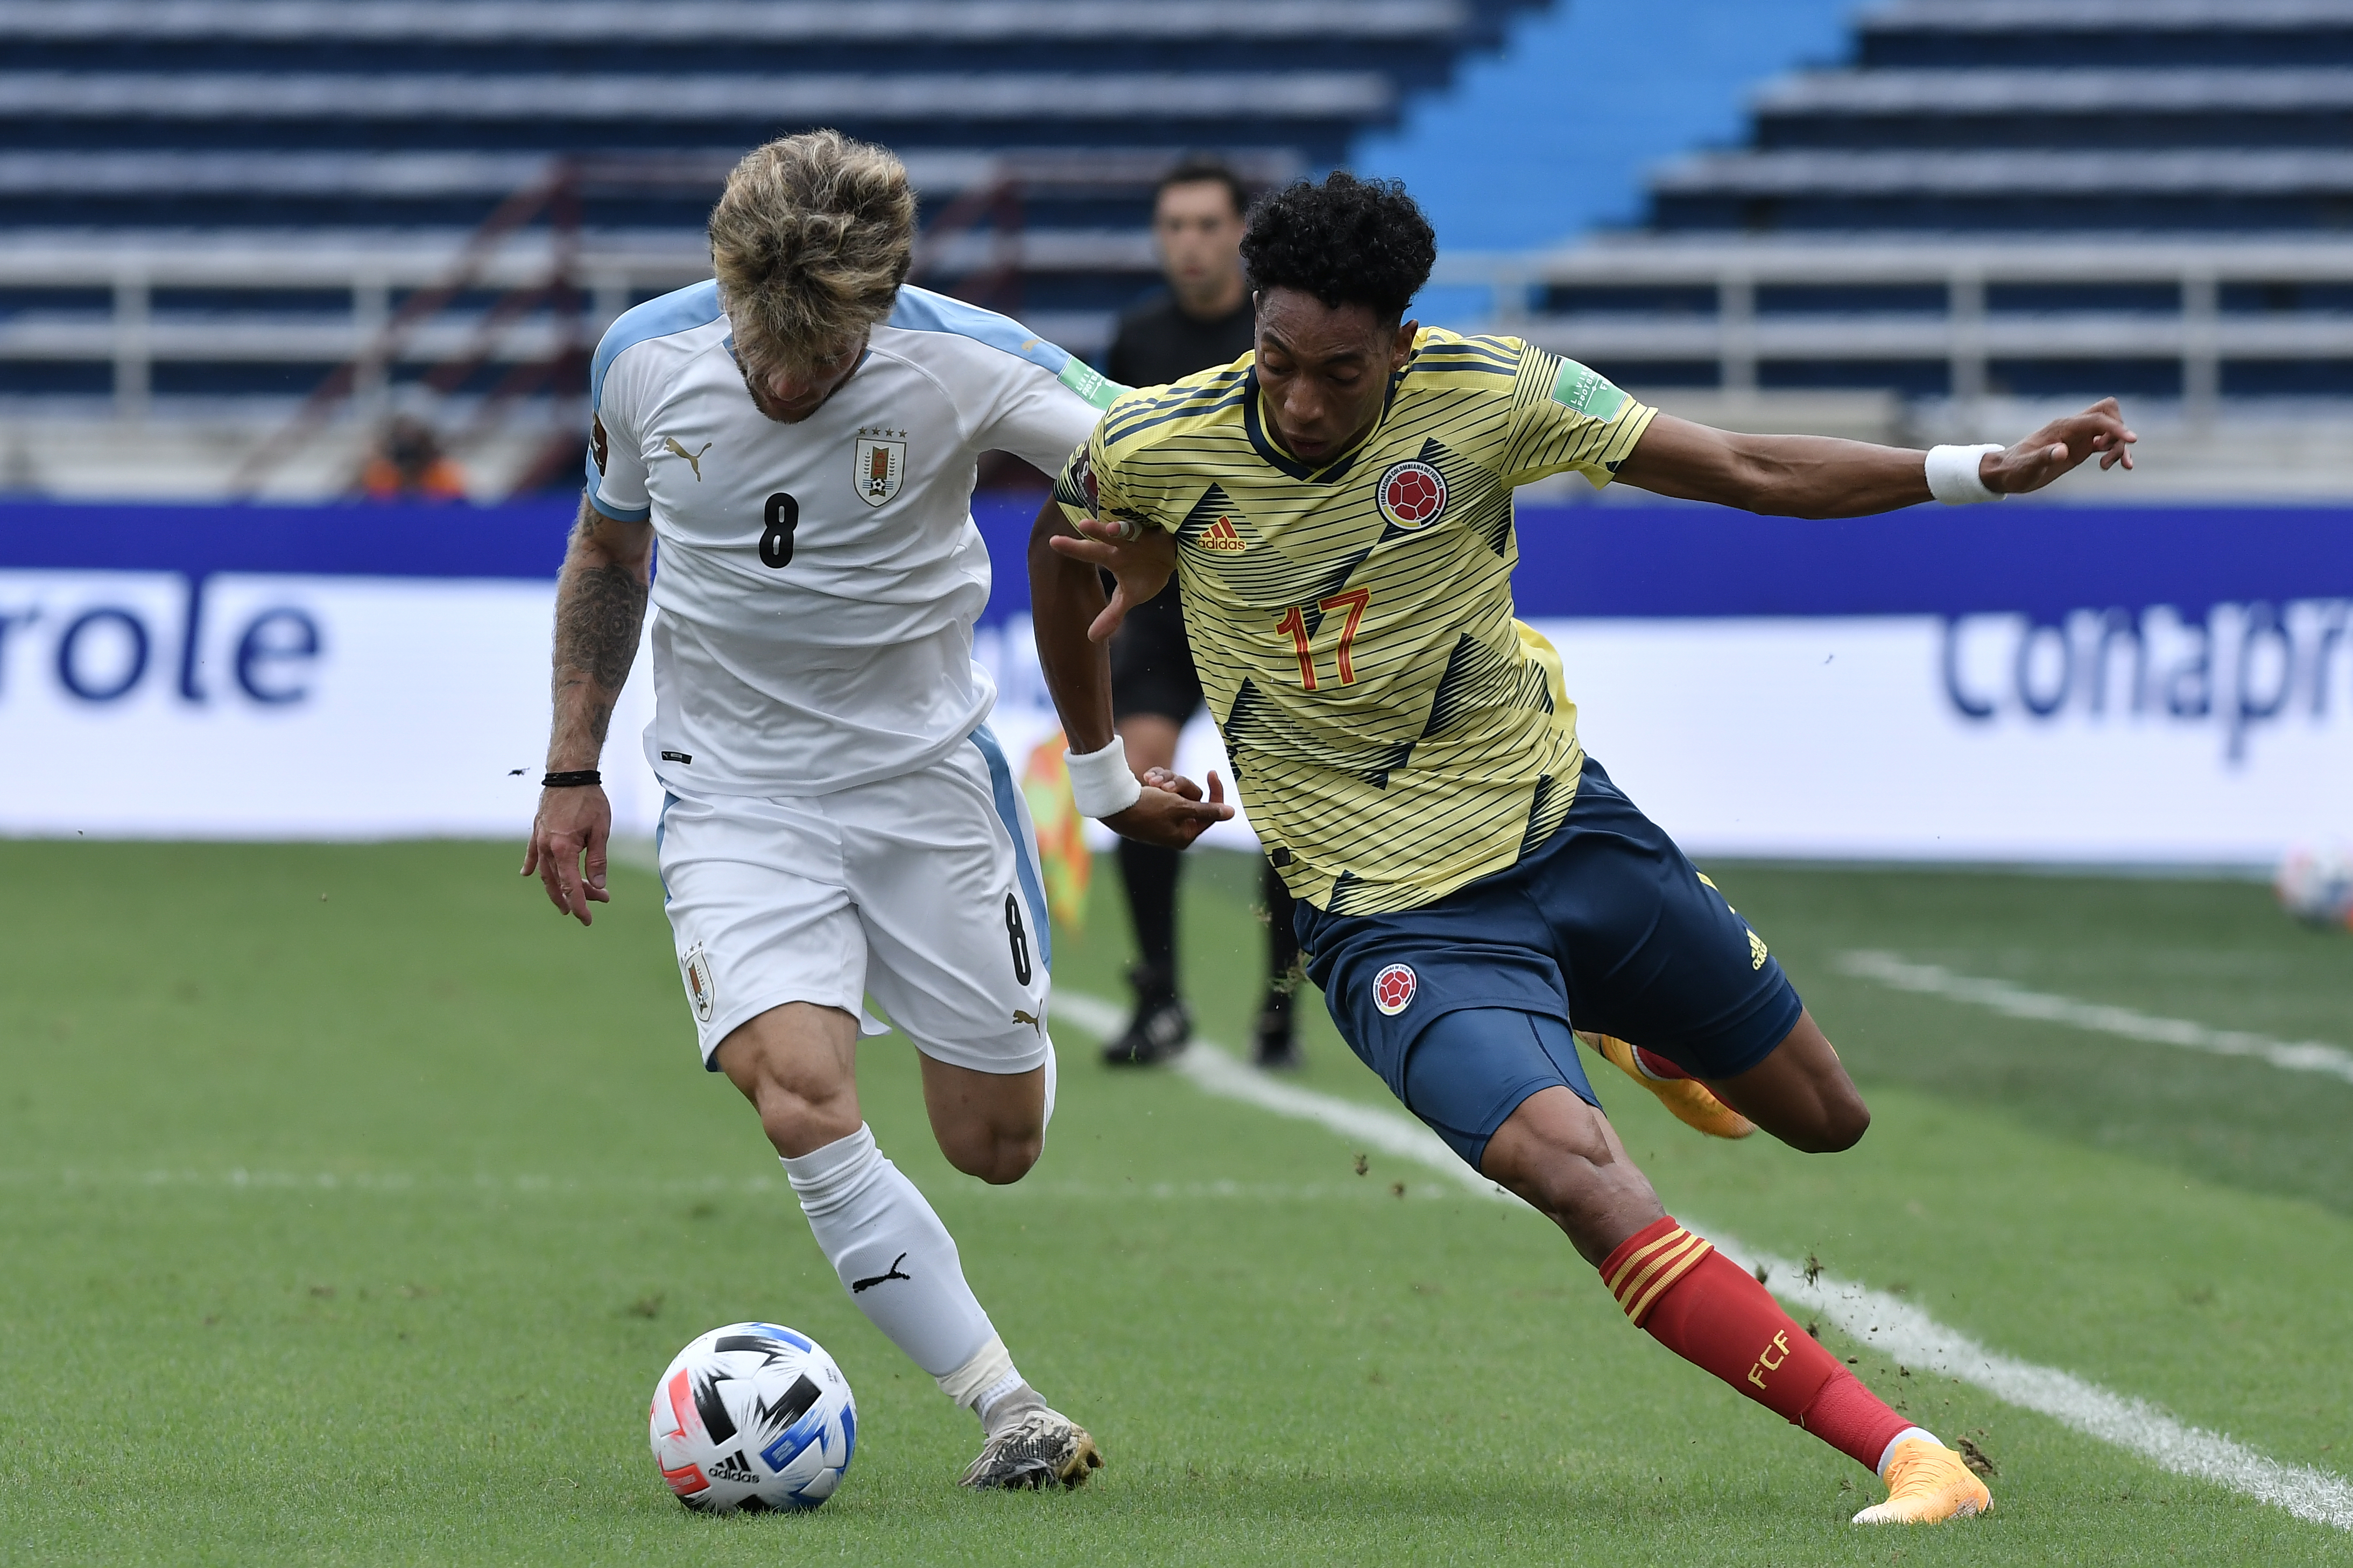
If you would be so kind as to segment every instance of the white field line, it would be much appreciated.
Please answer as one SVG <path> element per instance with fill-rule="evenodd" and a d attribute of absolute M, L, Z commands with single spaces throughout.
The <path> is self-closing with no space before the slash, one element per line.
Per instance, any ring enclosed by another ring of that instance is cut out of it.
<path fill-rule="evenodd" d="M 619 1196 L 677 1199 L 735 1197 L 775 1199 L 790 1196 L 783 1177 L 657 1181 L 515 1174 L 466 1178 L 421 1177 L 408 1173 L 309 1173 L 240 1170 L 0 1170 L 0 1191 L 34 1189 L 56 1192 L 173 1189 L 240 1194 L 358 1194 L 439 1199 L 550 1195 L 554 1197 Z M 1301 1183 L 1251 1183 L 1229 1180 L 1098 1183 L 1038 1178 L 1005 1189 L 985 1189 L 976 1182 L 961 1195 L 987 1195 L 987 1201 L 1229 1203 L 1283 1205 L 1315 1203 L 1388 1203 L 1400 1196 L 1418 1201 L 1448 1198 L 1452 1194 L 1426 1184 L 1400 1194 L 1381 1184 L 1348 1180 Z"/>
<path fill-rule="evenodd" d="M 1960 975 L 1940 966 L 1909 962 L 1890 952 L 1865 950 L 1840 954 L 1835 966 L 1842 973 L 1897 989 L 1984 1007 L 2011 1017 L 2059 1024 L 2139 1041 L 2167 1045 L 2219 1056 L 2255 1058 L 2286 1070 L 2317 1073 L 2353 1082 L 2353 1050 L 2317 1042 L 2284 1042 L 2249 1032 L 2214 1029 L 2190 1021 L 2154 1016 L 2119 1006 L 2089 1003 L 2061 995 L 2027 990 L 2002 981 Z"/>
<path fill-rule="evenodd" d="M 1482 1196 L 1521 1202 L 1469 1167 L 1438 1135 L 1410 1117 L 1302 1089 L 1247 1067 L 1208 1041 L 1196 1040 L 1173 1064 L 1177 1071 L 1208 1093 L 1249 1103 L 1293 1119 L 1316 1122 L 1355 1142 L 1360 1148 L 1417 1162 Z M 1102 999 L 1057 990 L 1051 1000 L 1052 1014 L 1104 1040 L 1114 1037 L 1125 1026 L 1126 1012 Z"/>
<path fill-rule="evenodd" d="M 1724 1252 L 1753 1270 L 1761 1268 L 1773 1293 L 1889 1357 L 1981 1388 L 2005 1403 L 2051 1417 L 2079 1432 L 2140 1455 L 2173 1473 L 2211 1481 L 2311 1521 L 2353 1531 L 2353 1484 L 2328 1471 L 2281 1463 L 2220 1434 L 2184 1425 L 2146 1401 L 2113 1393 L 2073 1374 L 2003 1355 L 1946 1326 L 1902 1298 L 1820 1273 L 1809 1283 L 1803 1264 L 1748 1247 L 1712 1227 L 1692 1225 Z M 1324 1126 L 1372 1149 L 1417 1162 L 1482 1196 L 1519 1202 L 1472 1170 L 1435 1133 L 1402 1114 L 1347 1101 L 1269 1079 L 1207 1041 L 1198 1039 L 1176 1061 L 1184 1076 L 1207 1092 Z M 1057 992 L 1054 1011 L 1087 1032 L 1109 1038 L 1124 1025 L 1124 1010 L 1099 998 Z"/>

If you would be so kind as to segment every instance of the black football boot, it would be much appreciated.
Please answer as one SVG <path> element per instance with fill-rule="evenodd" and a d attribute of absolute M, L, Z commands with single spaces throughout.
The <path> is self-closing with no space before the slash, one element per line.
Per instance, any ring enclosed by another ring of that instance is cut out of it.
<path fill-rule="evenodd" d="M 1130 971 L 1129 979 L 1136 995 L 1136 1008 L 1124 1035 L 1103 1047 L 1103 1060 L 1110 1066 L 1149 1066 L 1170 1060 L 1182 1052 L 1189 1041 L 1192 1028 L 1189 1013 L 1166 973 L 1139 964 Z"/>
<path fill-rule="evenodd" d="M 1293 1011 L 1295 993 L 1290 988 L 1278 984 L 1269 986 L 1253 1026 L 1253 1063 L 1261 1069 L 1282 1071 L 1294 1070 L 1303 1066 L 1303 1058 L 1295 1038 Z"/>

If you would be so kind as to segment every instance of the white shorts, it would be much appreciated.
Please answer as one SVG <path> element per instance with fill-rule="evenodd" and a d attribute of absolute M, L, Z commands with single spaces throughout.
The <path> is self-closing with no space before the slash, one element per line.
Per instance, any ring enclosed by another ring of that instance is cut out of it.
<path fill-rule="evenodd" d="M 808 1002 L 860 1015 L 869 1034 L 883 1032 L 860 1005 L 868 994 L 927 1057 L 997 1075 L 1026 1072 L 1047 1064 L 1050 937 L 1033 826 L 1000 747 L 985 725 L 942 760 L 909 774 L 816 796 L 667 796 L 657 832 L 657 854 L 681 966 L 706 1068 L 718 1046 L 746 1019 L 787 1002 Z"/>

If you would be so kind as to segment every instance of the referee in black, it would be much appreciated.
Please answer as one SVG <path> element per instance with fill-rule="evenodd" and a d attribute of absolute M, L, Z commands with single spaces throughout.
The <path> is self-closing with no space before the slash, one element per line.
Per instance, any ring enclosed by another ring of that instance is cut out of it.
<path fill-rule="evenodd" d="M 1254 348 L 1253 315 L 1239 258 L 1248 194 L 1235 172 L 1219 161 L 1189 157 L 1166 174 L 1155 190 L 1153 230 L 1167 287 L 1121 317 L 1104 367 L 1111 379 L 1132 387 L 1154 386 L 1236 359 Z M 1179 732 L 1205 700 L 1184 630 L 1179 589 L 1174 579 L 1157 597 L 1130 611 L 1110 648 L 1113 717 L 1130 764 L 1139 775 L 1152 767 L 1174 767 Z M 1146 1066 L 1181 1052 L 1191 1036 L 1191 1016 L 1177 989 L 1175 905 L 1182 862 L 1179 852 L 1121 837 L 1117 850 L 1141 959 L 1130 974 L 1136 1007 L 1126 1031 L 1104 1049 L 1106 1062 Z M 1268 922 L 1268 988 L 1253 1030 L 1254 1060 L 1262 1068 L 1288 1068 L 1299 1065 L 1291 1009 L 1299 974 L 1292 896 L 1271 865 L 1261 865 Z"/>

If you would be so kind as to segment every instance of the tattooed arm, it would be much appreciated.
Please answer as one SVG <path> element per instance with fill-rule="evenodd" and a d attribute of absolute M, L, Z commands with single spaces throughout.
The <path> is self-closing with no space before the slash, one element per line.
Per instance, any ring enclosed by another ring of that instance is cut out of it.
<path fill-rule="evenodd" d="M 554 723 L 546 766 L 550 773 L 594 769 L 598 763 L 613 709 L 634 659 L 648 596 L 652 531 L 649 523 L 619 521 L 599 512 L 584 498 L 559 579 L 555 610 L 553 688 Z M 591 923 L 589 902 L 610 901 L 606 888 L 611 808 L 601 786 L 543 789 L 522 874 L 538 873 L 554 905 L 586 925 Z"/>

